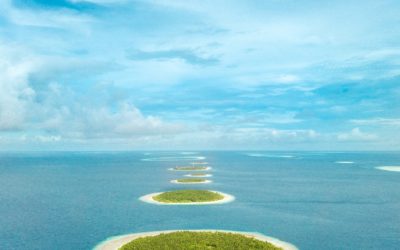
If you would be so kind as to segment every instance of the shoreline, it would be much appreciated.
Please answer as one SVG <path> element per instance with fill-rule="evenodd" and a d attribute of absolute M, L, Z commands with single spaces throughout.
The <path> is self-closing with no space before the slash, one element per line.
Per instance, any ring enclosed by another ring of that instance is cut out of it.
<path fill-rule="evenodd" d="M 148 194 L 140 197 L 139 200 L 148 203 L 158 205 L 212 205 L 223 204 L 231 202 L 235 200 L 235 196 L 231 195 L 217 191 L 212 190 L 208 190 L 208 191 L 215 192 L 223 196 L 224 198 L 220 200 L 215 201 L 203 202 L 197 202 L 177 203 L 166 203 L 157 201 L 152 198 L 152 197 L 163 193 L 165 192 L 160 192 Z"/>
<path fill-rule="evenodd" d="M 195 230 L 187 230 L 183 229 L 181 230 L 173 230 L 157 231 L 147 232 L 128 234 L 110 237 L 105 240 L 101 242 L 92 249 L 95 250 L 116 250 L 133 240 L 141 237 L 154 236 L 164 233 L 170 233 L 179 231 L 202 232 L 217 232 L 234 233 L 243 235 L 247 237 L 252 237 L 258 240 L 266 241 L 272 244 L 285 250 L 298 250 L 298 248 L 292 244 L 273 237 L 267 236 L 257 232 L 246 232 L 240 231 L 220 230 L 209 229 Z"/>
<path fill-rule="evenodd" d="M 174 184 L 192 184 L 190 185 L 197 184 L 208 184 L 213 182 L 211 180 L 207 180 L 200 182 L 179 182 L 176 180 L 171 180 L 170 182 Z"/>
<path fill-rule="evenodd" d="M 168 170 L 173 171 L 187 171 L 185 172 L 192 171 L 200 171 L 198 172 L 205 171 L 209 171 L 213 168 L 211 167 L 206 167 L 203 169 L 191 169 L 193 170 L 189 169 L 182 169 L 168 168 Z"/>

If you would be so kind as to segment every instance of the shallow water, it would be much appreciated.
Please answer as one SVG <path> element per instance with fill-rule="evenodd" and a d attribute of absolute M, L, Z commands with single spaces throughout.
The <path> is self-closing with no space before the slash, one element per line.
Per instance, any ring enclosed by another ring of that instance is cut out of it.
<path fill-rule="evenodd" d="M 398 249 L 400 245 L 400 172 L 379 171 L 376 166 L 395 166 L 400 164 L 400 153 L 386 152 L 360 153 L 296 152 L 194 152 L 190 154 L 179 152 L 129 152 L 107 153 L 102 152 L 80 153 L 0 153 L 0 249 L 56 249 L 60 250 L 90 249 L 107 237 L 128 233 L 174 229 L 219 229 L 245 231 L 256 231 L 292 243 L 301 249 Z M 142 195 L 166 190 L 186 188 L 169 182 L 188 173 L 166 170 L 174 165 L 189 164 L 194 159 L 206 160 L 213 168 L 213 183 L 189 186 L 217 190 L 234 195 L 237 199 L 232 203 L 208 206 L 160 206 L 144 203 L 137 199 Z M 352 161 L 352 164 L 337 164 L 341 161 Z"/>

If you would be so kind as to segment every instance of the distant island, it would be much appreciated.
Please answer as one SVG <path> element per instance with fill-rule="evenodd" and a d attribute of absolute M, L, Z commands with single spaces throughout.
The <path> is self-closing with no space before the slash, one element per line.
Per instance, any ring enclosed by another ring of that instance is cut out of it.
<path fill-rule="evenodd" d="M 217 191 L 207 190 L 175 190 L 169 191 L 149 194 L 138 198 L 142 201 L 149 203 L 160 205 L 202 205 L 221 204 L 231 202 L 236 198 L 234 196 Z"/>
<path fill-rule="evenodd" d="M 177 191 L 172 191 L 164 192 L 160 194 L 153 197 L 153 199 L 159 202 L 170 203 L 180 203 L 203 202 L 209 202 L 221 200 L 225 197 L 220 193 L 207 190 L 175 190 Z"/>
<path fill-rule="evenodd" d="M 203 166 L 186 166 L 178 167 L 179 166 L 172 168 L 169 170 L 178 171 L 206 171 L 211 169 L 211 167 Z"/>
<path fill-rule="evenodd" d="M 206 179 L 200 178 L 184 178 L 180 179 L 170 181 L 173 183 L 180 184 L 203 184 L 210 183 L 211 181 Z"/>

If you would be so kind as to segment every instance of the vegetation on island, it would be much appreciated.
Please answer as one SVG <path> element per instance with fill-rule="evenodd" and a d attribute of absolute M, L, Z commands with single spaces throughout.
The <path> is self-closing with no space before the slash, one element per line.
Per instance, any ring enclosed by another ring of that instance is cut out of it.
<path fill-rule="evenodd" d="M 173 170 L 186 171 L 192 171 L 207 170 L 208 168 L 209 167 L 201 166 L 185 166 L 181 167 L 177 167 L 173 168 Z"/>
<path fill-rule="evenodd" d="M 264 250 L 282 250 L 282 248 L 277 247 L 270 243 L 242 235 L 238 233 L 218 232 L 204 232 L 182 231 L 177 232 L 165 233 L 154 236 L 140 237 L 122 246 L 119 250 L 170 250 L 168 249 L 184 250 L 188 249 L 195 250 L 202 250 L 206 249 L 219 250 Z"/>
<path fill-rule="evenodd" d="M 207 190 L 176 190 L 174 191 L 169 191 L 156 195 L 152 197 L 155 201 L 166 203 L 181 203 L 202 202 L 209 202 L 221 200 L 225 197 L 224 196 L 216 192 L 211 191 Z"/>
<path fill-rule="evenodd" d="M 206 179 L 198 178 L 184 178 L 180 179 L 175 180 L 179 183 L 201 183 L 206 181 Z"/>

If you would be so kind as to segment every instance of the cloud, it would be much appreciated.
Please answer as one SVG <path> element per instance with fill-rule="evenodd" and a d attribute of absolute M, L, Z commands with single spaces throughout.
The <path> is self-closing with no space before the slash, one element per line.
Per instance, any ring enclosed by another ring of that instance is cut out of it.
<path fill-rule="evenodd" d="M 256 112 L 246 112 L 245 114 L 235 115 L 234 118 L 234 124 L 240 124 L 238 125 L 248 124 L 248 125 L 252 124 L 256 126 L 264 126 L 268 124 L 290 124 L 302 122 L 302 120 L 297 118 L 297 113 L 293 112 L 285 112 L 281 113 L 275 112 L 277 113 L 267 112 L 258 111 Z"/>
<path fill-rule="evenodd" d="M 116 107 L 112 109 L 106 106 L 92 105 L 85 104 L 83 106 L 78 103 L 84 103 L 76 93 L 70 91 L 60 86 L 50 86 L 50 91 L 55 92 L 50 95 L 52 99 L 44 100 L 44 106 L 38 106 L 36 110 L 38 118 L 35 125 L 34 125 L 38 131 L 44 131 L 52 135 L 58 135 L 67 140 L 89 140 L 100 139 L 105 140 L 110 139 L 135 140 L 142 137 L 163 136 L 168 136 L 187 132 L 188 129 L 182 124 L 176 123 L 166 122 L 155 116 L 144 116 L 141 111 L 129 103 L 121 103 Z M 71 99 L 72 103 L 66 103 L 62 98 Z M 55 99 L 61 98 L 59 104 Z M 47 105 L 52 102 L 53 106 Z"/>
<path fill-rule="evenodd" d="M 278 1 L 189 1 L 152 0 L 146 1 L 108 0 L 18 1 L 0 1 L 0 134 L 3 146 L 11 137 L 22 146 L 31 142 L 56 145 L 72 141 L 84 144 L 110 144 L 109 149 L 123 143 L 129 149 L 131 145 L 168 148 L 196 146 L 208 148 L 274 147 L 278 144 L 281 149 L 297 146 L 301 149 L 328 147 L 361 149 L 366 148 L 400 147 L 398 138 L 394 135 L 398 127 L 399 85 L 399 28 L 397 24 L 400 7 L 396 1 L 379 2 L 366 0 L 361 10 L 357 1 L 333 1 L 328 4 L 309 1 L 287 1 L 285 5 Z"/>
<path fill-rule="evenodd" d="M 299 82 L 300 80 L 300 78 L 298 76 L 289 74 L 285 74 L 287 75 L 282 75 L 277 78 L 276 81 L 276 82 L 283 83 L 292 83 Z"/>
<path fill-rule="evenodd" d="M 358 119 L 350 120 L 350 122 L 359 125 L 374 125 L 393 126 L 400 126 L 400 118 L 370 118 L 368 119 Z"/>
<path fill-rule="evenodd" d="M 170 50 L 163 50 L 145 51 L 137 50 L 129 54 L 129 58 L 132 60 L 170 60 L 177 59 L 185 61 L 187 63 L 195 65 L 201 65 L 205 66 L 217 64 L 220 61 L 214 57 L 207 57 L 198 55 L 195 51 L 186 49 L 172 49 Z"/>
<path fill-rule="evenodd" d="M 373 141 L 378 139 L 378 136 L 374 134 L 362 132 L 360 129 L 361 128 L 353 128 L 350 132 L 346 133 L 339 133 L 337 137 L 338 140 L 341 141 Z"/>
<path fill-rule="evenodd" d="M 29 75 L 33 72 L 38 62 L 36 58 L 33 58 L 26 54 L 26 51 L 16 47 L 9 47 L 0 43 L 0 130 L 13 130 L 23 128 L 25 120 L 29 108 L 35 95 L 35 91 L 29 86 L 28 79 Z"/>
<path fill-rule="evenodd" d="M 53 10 L 42 8 L 33 9 L 27 8 L 19 8 L 14 5 L 11 0 L 4 0 L 0 2 L 0 15 L 3 16 L 11 22 L 17 25 L 24 26 L 44 27 L 51 28 L 58 28 L 74 30 L 85 30 L 84 24 L 86 24 L 94 20 L 88 15 L 83 14 L 70 10 L 64 8 L 55 10 Z"/>

